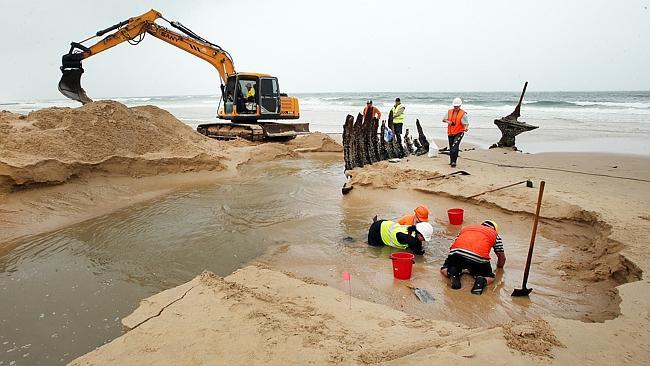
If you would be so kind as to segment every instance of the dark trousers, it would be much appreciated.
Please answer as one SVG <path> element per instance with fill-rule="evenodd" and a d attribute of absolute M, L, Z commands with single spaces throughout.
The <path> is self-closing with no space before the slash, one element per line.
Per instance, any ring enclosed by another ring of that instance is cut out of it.
<path fill-rule="evenodd" d="M 381 237 L 381 225 L 384 220 L 380 220 L 373 222 L 373 223 L 370 227 L 368 233 L 368 244 L 372 246 L 382 246 L 384 245 L 383 241 Z"/>
<path fill-rule="evenodd" d="M 464 133 L 460 133 L 455 135 L 450 135 L 448 136 L 450 155 L 450 163 L 455 164 L 457 160 L 459 153 L 459 149 L 460 143 L 464 135 Z"/>
<path fill-rule="evenodd" d="M 395 123 L 394 126 L 394 131 L 396 135 L 402 135 L 403 123 Z"/>

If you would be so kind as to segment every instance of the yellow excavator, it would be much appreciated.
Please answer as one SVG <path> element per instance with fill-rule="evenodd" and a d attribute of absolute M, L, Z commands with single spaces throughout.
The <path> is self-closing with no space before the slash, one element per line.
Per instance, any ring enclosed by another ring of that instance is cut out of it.
<path fill-rule="evenodd" d="M 126 20 L 102 30 L 80 42 L 72 42 L 69 52 L 62 56 L 62 77 L 58 86 L 59 91 L 67 97 L 85 104 L 92 101 L 81 86 L 81 77 L 83 73 L 82 61 L 117 45 L 127 42 L 132 45 L 137 45 L 148 34 L 177 47 L 208 62 L 216 68 L 221 80 L 221 95 L 217 114 L 218 118 L 231 121 L 202 124 L 197 127 L 197 131 L 209 137 L 220 139 L 231 139 L 242 137 L 253 141 L 271 139 L 292 139 L 297 135 L 309 132 L 309 125 L 305 123 L 284 123 L 270 122 L 264 120 L 290 120 L 299 118 L 298 98 L 288 96 L 280 92 L 277 78 L 266 74 L 236 72 L 231 55 L 219 46 L 206 40 L 178 22 L 165 19 L 160 13 L 152 9 L 144 14 Z M 156 23 L 159 18 L 178 30 L 178 33 Z M 107 35 L 89 47 L 82 43 Z"/>

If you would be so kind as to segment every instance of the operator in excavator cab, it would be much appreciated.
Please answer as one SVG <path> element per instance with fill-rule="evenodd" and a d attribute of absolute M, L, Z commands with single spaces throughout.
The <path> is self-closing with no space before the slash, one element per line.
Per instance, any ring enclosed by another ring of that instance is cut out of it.
<path fill-rule="evenodd" d="M 247 90 L 246 95 L 246 100 L 249 102 L 254 102 L 255 100 L 255 89 L 251 83 L 247 83 L 246 86 Z"/>
<path fill-rule="evenodd" d="M 255 109 L 249 107 L 246 103 L 255 103 L 255 95 L 256 93 L 254 85 L 250 82 L 245 84 L 246 90 L 242 90 L 241 96 L 238 101 L 238 113 L 248 113 L 255 112 Z"/>

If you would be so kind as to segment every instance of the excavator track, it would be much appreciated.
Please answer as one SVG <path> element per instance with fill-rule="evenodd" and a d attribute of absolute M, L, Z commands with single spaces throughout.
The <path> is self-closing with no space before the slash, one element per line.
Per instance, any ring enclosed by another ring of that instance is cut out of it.
<path fill-rule="evenodd" d="M 264 141 L 273 140 L 278 141 L 294 139 L 296 136 L 309 133 L 309 123 L 285 123 L 259 122 L 251 124 L 224 122 L 222 123 L 216 123 L 202 124 L 197 126 L 197 131 L 202 134 L 208 137 L 221 140 L 230 140 L 238 138 L 243 138 L 252 141 Z"/>

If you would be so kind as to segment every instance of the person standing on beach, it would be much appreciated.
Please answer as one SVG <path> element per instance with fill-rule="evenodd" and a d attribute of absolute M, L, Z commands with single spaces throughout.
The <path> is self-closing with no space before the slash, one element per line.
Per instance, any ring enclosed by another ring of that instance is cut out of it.
<path fill-rule="evenodd" d="M 495 277 L 490 262 L 490 250 L 494 251 L 497 257 L 497 268 L 503 268 L 506 261 L 502 240 L 498 233 L 498 226 L 494 221 L 486 220 L 480 225 L 471 225 L 462 228 L 459 234 L 451 246 L 449 254 L 440 270 L 442 275 L 450 278 L 452 289 L 460 289 L 461 285 L 460 278 L 462 274 L 463 270 L 468 270 L 470 274 L 475 277 L 475 281 L 471 293 L 480 295 L 483 291 L 485 287 L 493 282 Z"/>
<path fill-rule="evenodd" d="M 376 215 L 368 231 L 368 244 L 372 246 L 390 246 L 399 249 L 410 249 L 414 254 L 419 255 L 424 254 L 423 244 L 430 241 L 433 235 L 433 228 L 431 224 L 427 222 L 421 222 L 415 225 L 401 225 L 396 222 L 388 220 L 377 220 Z"/>
<path fill-rule="evenodd" d="M 400 218 L 397 222 L 401 225 L 415 225 L 421 222 L 428 222 L 429 209 L 424 205 L 420 205 L 414 209 L 414 214 L 406 215 Z"/>
<path fill-rule="evenodd" d="M 393 113 L 393 117 L 394 131 L 396 135 L 401 136 L 403 127 L 404 117 L 405 106 L 401 104 L 400 98 L 395 98 L 395 104 L 390 111 Z"/>
<path fill-rule="evenodd" d="M 378 108 L 374 107 L 373 104 L 372 100 L 368 100 L 366 104 L 366 106 L 363 111 L 363 113 L 364 119 L 367 114 L 367 113 L 372 113 L 371 117 L 376 117 L 379 121 L 381 117 L 381 113 Z M 371 112 L 368 112 L 368 110 L 371 110 Z"/>
<path fill-rule="evenodd" d="M 462 100 L 459 98 L 454 98 L 452 103 L 453 108 L 449 110 L 446 116 L 442 121 L 443 123 L 447 123 L 448 125 L 447 131 L 448 135 L 450 155 L 450 163 L 451 167 L 456 167 L 456 164 L 459 152 L 460 143 L 464 135 L 468 130 L 469 126 L 467 114 L 464 110 L 460 108 L 462 104 Z"/>

